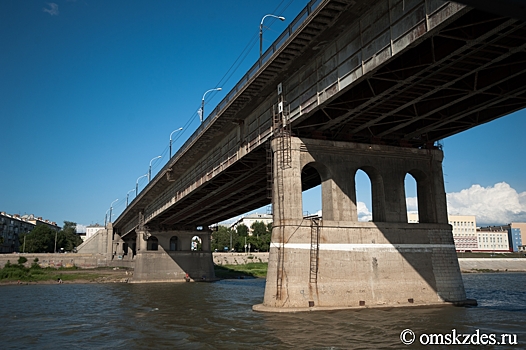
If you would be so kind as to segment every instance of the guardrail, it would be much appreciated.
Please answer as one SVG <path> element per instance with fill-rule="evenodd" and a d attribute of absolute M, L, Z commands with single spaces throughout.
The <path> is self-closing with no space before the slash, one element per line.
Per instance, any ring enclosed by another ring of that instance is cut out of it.
<path fill-rule="evenodd" d="M 295 18 L 285 30 L 263 54 L 260 58 L 248 71 L 208 116 L 198 128 L 179 149 L 173 156 L 172 159 L 179 156 L 186 151 L 193 142 L 207 127 L 211 123 L 215 116 L 219 115 L 227 106 L 229 102 L 235 99 L 237 94 L 247 85 L 250 80 L 264 65 L 272 56 L 272 55 L 284 45 L 287 40 L 307 19 L 312 12 L 319 7 L 321 3 L 328 1 L 326 0 L 311 0 L 307 5 Z"/>
<path fill-rule="evenodd" d="M 231 101 L 235 100 L 242 91 L 248 84 L 251 78 L 255 76 L 264 66 L 270 59 L 287 41 L 301 26 L 309 17 L 311 13 L 319 7 L 323 3 L 330 0 L 311 0 L 295 18 L 291 23 L 273 43 L 261 56 L 258 60 L 239 81 L 208 116 L 172 157 L 171 159 L 177 159 L 185 153 L 207 128 L 212 121 L 225 110 Z M 127 232 L 137 226 L 137 221 L 133 219 L 125 227 L 124 231 Z M 138 197 L 136 196 L 129 207 L 131 208 Z M 251 144 L 249 148 L 254 148 L 256 144 Z M 163 169 L 169 167 L 170 160 Z M 271 132 L 265 132 L 266 137 Z M 151 203 L 148 207 L 152 207 Z M 126 211 L 122 215 L 126 215 Z M 256 138 L 261 140 L 261 137 Z"/>

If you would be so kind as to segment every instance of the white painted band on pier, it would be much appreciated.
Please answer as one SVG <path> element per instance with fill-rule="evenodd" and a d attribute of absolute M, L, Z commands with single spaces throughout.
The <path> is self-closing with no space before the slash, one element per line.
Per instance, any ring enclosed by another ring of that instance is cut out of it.
<path fill-rule="evenodd" d="M 321 243 L 319 246 L 319 250 L 335 251 L 356 251 L 360 252 L 373 251 L 396 252 L 406 251 L 411 252 L 426 251 L 430 251 L 433 249 L 455 249 L 455 244 L 355 244 Z M 286 249 L 295 249 L 310 250 L 312 246 L 308 243 L 289 243 L 281 244 L 272 242 L 270 247 L 279 248 L 283 247 Z"/>

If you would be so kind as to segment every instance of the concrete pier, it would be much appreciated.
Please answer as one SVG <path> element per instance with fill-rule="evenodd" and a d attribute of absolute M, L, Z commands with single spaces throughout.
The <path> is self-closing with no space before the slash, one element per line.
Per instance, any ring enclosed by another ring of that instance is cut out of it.
<path fill-rule="evenodd" d="M 277 138 L 271 143 L 274 154 L 274 180 L 273 197 L 274 223 L 266 286 L 263 304 L 254 306 L 257 311 L 289 311 L 359 307 L 382 307 L 451 304 L 464 304 L 466 298 L 450 226 L 447 221 L 446 199 L 442 171 L 443 153 L 437 149 L 419 149 L 296 138 L 292 136 L 289 150 L 282 148 L 283 142 Z M 323 220 L 314 221 L 302 218 L 302 183 L 308 181 L 305 176 L 313 173 L 314 168 L 321 179 Z M 361 168 L 371 179 L 373 222 L 357 222 L 355 175 Z M 406 174 L 411 174 L 417 181 L 419 224 L 407 224 L 404 182 Z M 280 152 L 287 152 L 288 156 L 283 158 Z M 288 157 L 287 165 L 282 163 Z"/>
<path fill-rule="evenodd" d="M 158 232 L 150 232 L 146 230 L 138 230 L 136 238 L 137 244 L 137 253 L 135 259 L 135 269 L 133 279 L 129 282 L 136 283 L 161 282 L 184 282 L 188 279 L 195 281 L 210 281 L 215 280 L 212 255 L 210 248 L 210 232 L 206 231 L 183 231 L 179 230 Z M 197 236 L 201 240 L 200 246 L 196 246 L 192 247 L 192 239 Z"/>

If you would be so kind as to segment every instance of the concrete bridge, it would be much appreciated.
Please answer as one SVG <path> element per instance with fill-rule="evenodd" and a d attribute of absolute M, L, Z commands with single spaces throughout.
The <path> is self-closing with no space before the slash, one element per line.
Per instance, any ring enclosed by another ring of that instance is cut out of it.
<path fill-rule="evenodd" d="M 264 303 L 255 309 L 272 311 L 356 307 L 464 304 L 466 298 L 448 222 L 442 167 L 443 154 L 436 141 L 519 110 L 526 106 L 526 30 L 524 21 L 474 9 L 458 3 L 435 0 L 312 0 L 223 100 L 167 164 L 106 231 L 108 254 L 135 258 L 135 282 L 160 281 L 182 281 L 187 272 L 195 280 L 214 280 L 208 226 L 271 203 L 273 207 L 274 223 Z M 358 169 L 365 171 L 371 180 L 373 222 L 358 222 L 354 177 Z M 307 220 L 302 217 L 301 199 L 302 191 L 321 184 L 323 220 Z M 420 224 L 407 224 L 404 182 L 407 173 L 416 178 Z M 201 250 L 191 250 L 193 236 L 201 237 Z M 499 1 L 499 8 L 515 5 L 513 0 Z"/>

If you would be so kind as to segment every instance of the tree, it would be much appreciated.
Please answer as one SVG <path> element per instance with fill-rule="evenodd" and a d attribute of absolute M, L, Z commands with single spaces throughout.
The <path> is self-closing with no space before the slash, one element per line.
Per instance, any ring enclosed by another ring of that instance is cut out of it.
<path fill-rule="evenodd" d="M 245 250 L 245 241 L 247 245 L 250 242 L 244 238 L 248 238 L 249 230 L 247 226 L 242 224 L 236 227 L 237 239 L 235 242 L 234 247 L 236 251 L 241 251 L 241 252 Z"/>
<path fill-rule="evenodd" d="M 237 239 L 237 232 L 225 226 L 219 226 L 217 231 L 212 233 L 211 246 L 212 250 L 224 251 L 224 247 L 229 247 L 229 251 L 231 249 L 230 244 L 230 240 L 232 236 L 232 242 L 235 243 Z"/>
<path fill-rule="evenodd" d="M 76 247 L 82 243 L 82 239 L 76 233 L 76 223 L 67 221 L 64 221 L 64 228 L 58 232 L 48 226 L 43 224 L 39 224 L 29 233 L 19 235 L 20 246 L 24 246 L 24 238 L 25 240 L 25 248 L 23 248 L 25 252 L 34 253 L 51 253 L 55 251 L 55 238 L 57 251 L 61 251 L 61 248 L 66 251 L 71 251 Z"/>
<path fill-rule="evenodd" d="M 251 241 L 250 239 L 251 246 L 260 251 L 268 251 L 270 247 L 270 241 L 271 231 L 268 231 L 268 225 L 265 225 L 263 222 L 257 221 L 251 225 L 252 233 Z"/>
<path fill-rule="evenodd" d="M 60 250 L 62 248 L 66 251 L 71 251 L 82 243 L 82 239 L 80 237 L 76 232 L 76 223 L 74 222 L 64 221 L 64 225 L 61 231 L 58 232 L 57 239 L 57 250 Z"/>

